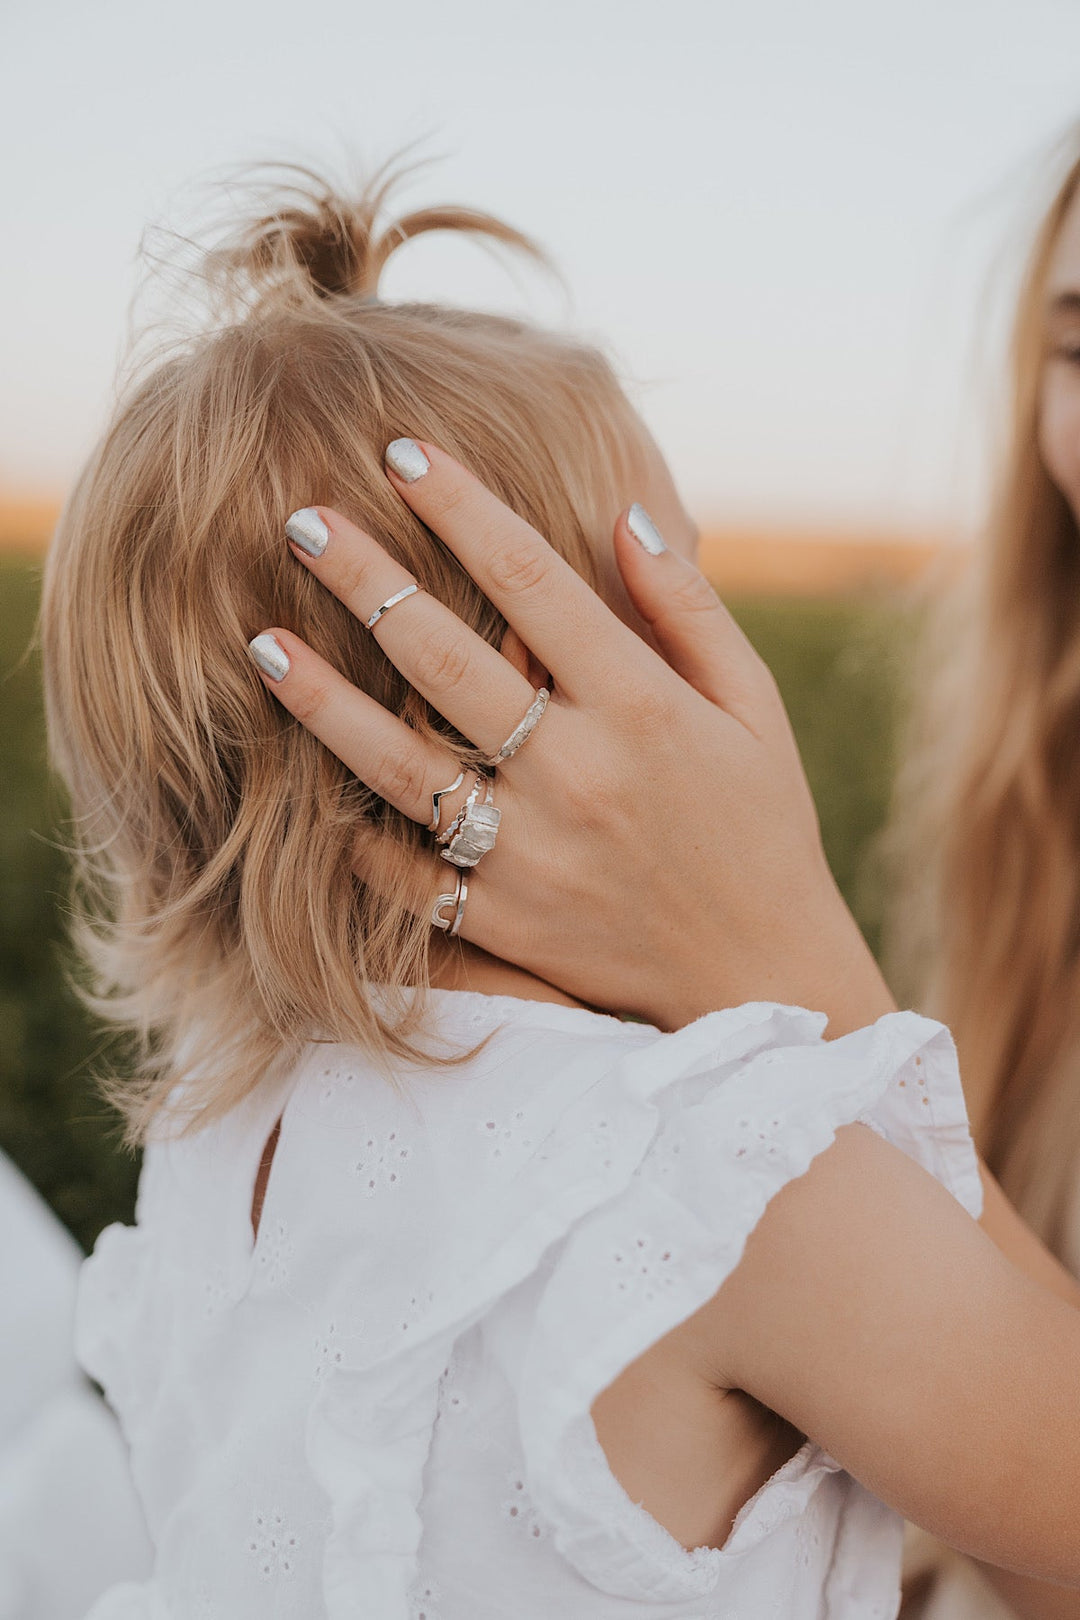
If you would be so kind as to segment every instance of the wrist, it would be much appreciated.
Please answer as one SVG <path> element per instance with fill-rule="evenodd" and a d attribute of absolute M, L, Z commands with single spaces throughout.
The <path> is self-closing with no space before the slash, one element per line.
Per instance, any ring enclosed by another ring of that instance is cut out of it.
<path fill-rule="evenodd" d="M 897 1004 L 876 961 L 829 873 L 826 885 L 804 904 L 789 907 L 784 923 L 767 933 L 761 947 L 732 950 L 730 939 L 698 942 L 689 959 L 684 949 L 682 969 L 664 985 L 652 984 L 653 998 L 661 1001 L 648 1015 L 668 1029 L 679 1028 L 710 1011 L 751 1001 L 768 1001 L 804 1007 L 827 1014 L 826 1039 L 836 1038 L 897 1010 Z"/>

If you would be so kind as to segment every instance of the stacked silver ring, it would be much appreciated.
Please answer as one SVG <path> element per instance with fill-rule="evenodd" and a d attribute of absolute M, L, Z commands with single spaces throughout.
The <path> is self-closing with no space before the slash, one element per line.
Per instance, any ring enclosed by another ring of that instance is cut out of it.
<path fill-rule="evenodd" d="M 464 766 L 449 786 L 432 792 L 432 817 L 428 830 L 435 834 L 442 858 L 459 869 L 454 893 L 439 894 L 432 909 L 431 925 L 453 937 L 459 935 L 468 889 L 467 870 L 476 866 L 482 857 L 494 847 L 502 813 L 493 804 L 494 778 L 478 770 L 467 798 L 445 831 L 439 832 L 442 799 L 461 785 L 465 775 Z M 526 713 L 499 750 L 485 762 L 488 767 L 498 766 L 513 756 L 529 738 L 546 709 L 551 694 L 547 688 L 540 688 Z M 369 627 L 388 609 L 413 592 L 407 588 L 382 606 L 369 622 Z M 444 916 L 444 909 L 453 906 L 453 917 Z"/>
<path fill-rule="evenodd" d="M 474 867 L 494 846 L 502 812 L 493 805 L 493 779 L 478 771 L 475 782 L 464 804 L 444 833 L 438 836 L 442 858 L 459 867 Z M 483 800 L 478 803 L 481 789 L 485 789 Z"/>

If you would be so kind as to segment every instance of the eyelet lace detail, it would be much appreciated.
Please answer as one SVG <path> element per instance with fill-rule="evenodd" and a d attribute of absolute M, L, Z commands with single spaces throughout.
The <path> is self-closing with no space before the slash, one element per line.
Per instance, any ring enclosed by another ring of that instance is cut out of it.
<path fill-rule="evenodd" d="M 515 1153 L 525 1152 L 533 1145 L 526 1114 L 522 1108 L 501 1119 L 490 1115 L 479 1121 L 477 1129 L 488 1145 L 488 1156 L 490 1161 L 497 1162 Z"/>
<path fill-rule="evenodd" d="M 334 1369 L 343 1366 L 345 1357 L 342 1336 L 336 1320 L 332 1319 L 326 1324 L 325 1331 L 314 1340 L 314 1380 L 319 1382 L 326 1378 Z"/>
<path fill-rule="evenodd" d="M 287 1224 L 279 1217 L 268 1219 L 264 1216 L 259 1228 L 255 1256 L 261 1278 L 267 1286 L 277 1287 L 283 1284 L 289 1276 L 290 1264 L 295 1252 Z"/>
<path fill-rule="evenodd" d="M 373 1135 L 367 1138 L 362 1156 L 352 1168 L 360 1183 L 361 1190 L 366 1197 L 375 1197 L 382 1191 L 395 1191 L 399 1189 L 412 1155 L 412 1147 L 402 1140 L 396 1130 L 391 1130 L 383 1140 Z"/>
<path fill-rule="evenodd" d="M 512 1524 L 517 1531 L 532 1541 L 542 1541 L 546 1536 L 546 1530 L 539 1518 L 527 1490 L 522 1473 L 512 1469 L 506 1476 L 506 1490 L 501 1509 L 504 1518 Z"/>
<path fill-rule="evenodd" d="M 285 1515 L 278 1507 L 267 1510 L 256 1510 L 253 1515 L 248 1550 L 255 1563 L 260 1579 L 267 1581 L 289 1579 L 295 1575 L 301 1545 L 299 1537 L 289 1528 Z"/>
<path fill-rule="evenodd" d="M 615 1271 L 613 1283 L 614 1290 L 625 1302 L 651 1302 L 676 1285 L 677 1257 L 671 1246 L 647 1236 L 637 1235 L 628 1243 L 613 1252 L 612 1261 Z"/>
<path fill-rule="evenodd" d="M 431 1580 L 424 1580 L 417 1583 L 410 1594 L 410 1620 L 441 1620 L 439 1607 L 442 1595 L 437 1583 Z"/>

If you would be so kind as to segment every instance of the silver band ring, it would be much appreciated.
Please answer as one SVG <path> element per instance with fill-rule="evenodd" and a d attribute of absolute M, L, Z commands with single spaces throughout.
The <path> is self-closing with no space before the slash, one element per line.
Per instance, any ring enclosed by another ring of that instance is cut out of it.
<path fill-rule="evenodd" d="M 535 728 L 545 710 L 550 697 L 550 691 L 546 688 L 537 689 L 533 701 L 523 718 L 498 751 L 484 762 L 490 766 L 499 765 L 512 757 L 523 745 Z"/>
<path fill-rule="evenodd" d="M 439 895 L 434 905 L 431 916 L 432 926 L 445 932 L 451 937 L 456 937 L 459 932 L 464 913 L 468 887 L 468 880 L 465 869 L 458 867 L 455 892 Z M 448 919 L 442 915 L 443 908 L 448 905 L 455 907 L 453 918 Z"/>
<path fill-rule="evenodd" d="M 393 595 L 380 605 L 366 622 L 366 627 L 370 630 L 383 615 L 400 602 L 421 590 L 420 586 L 414 582 Z"/>
<path fill-rule="evenodd" d="M 452 783 L 446 788 L 434 791 L 431 796 L 433 814 L 428 830 L 437 833 L 441 816 L 441 801 L 443 797 L 457 789 L 464 780 L 465 772 L 464 767 Z"/>

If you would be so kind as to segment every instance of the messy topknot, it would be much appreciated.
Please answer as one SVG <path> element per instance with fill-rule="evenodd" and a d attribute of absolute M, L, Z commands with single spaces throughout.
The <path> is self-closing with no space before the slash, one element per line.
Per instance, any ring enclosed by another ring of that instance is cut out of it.
<path fill-rule="evenodd" d="M 460 206 L 427 207 L 394 217 L 387 207 L 408 171 L 398 166 L 385 168 L 355 194 L 343 193 L 310 168 L 296 164 L 274 165 L 274 172 L 296 176 L 291 186 L 275 181 L 273 210 L 243 221 L 207 254 L 202 267 L 209 280 L 235 290 L 247 281 L 260 301 L 291 301 L 302 303 L 310 298 L 372 300 L 378 296 L 380 277 L 391 255 L 405 243 L 421 235 L 441 231 L 469 234 L 523 253 L 545 266 L 548 261 L 542 249 L 528 236 L 490 214 Z"/>

